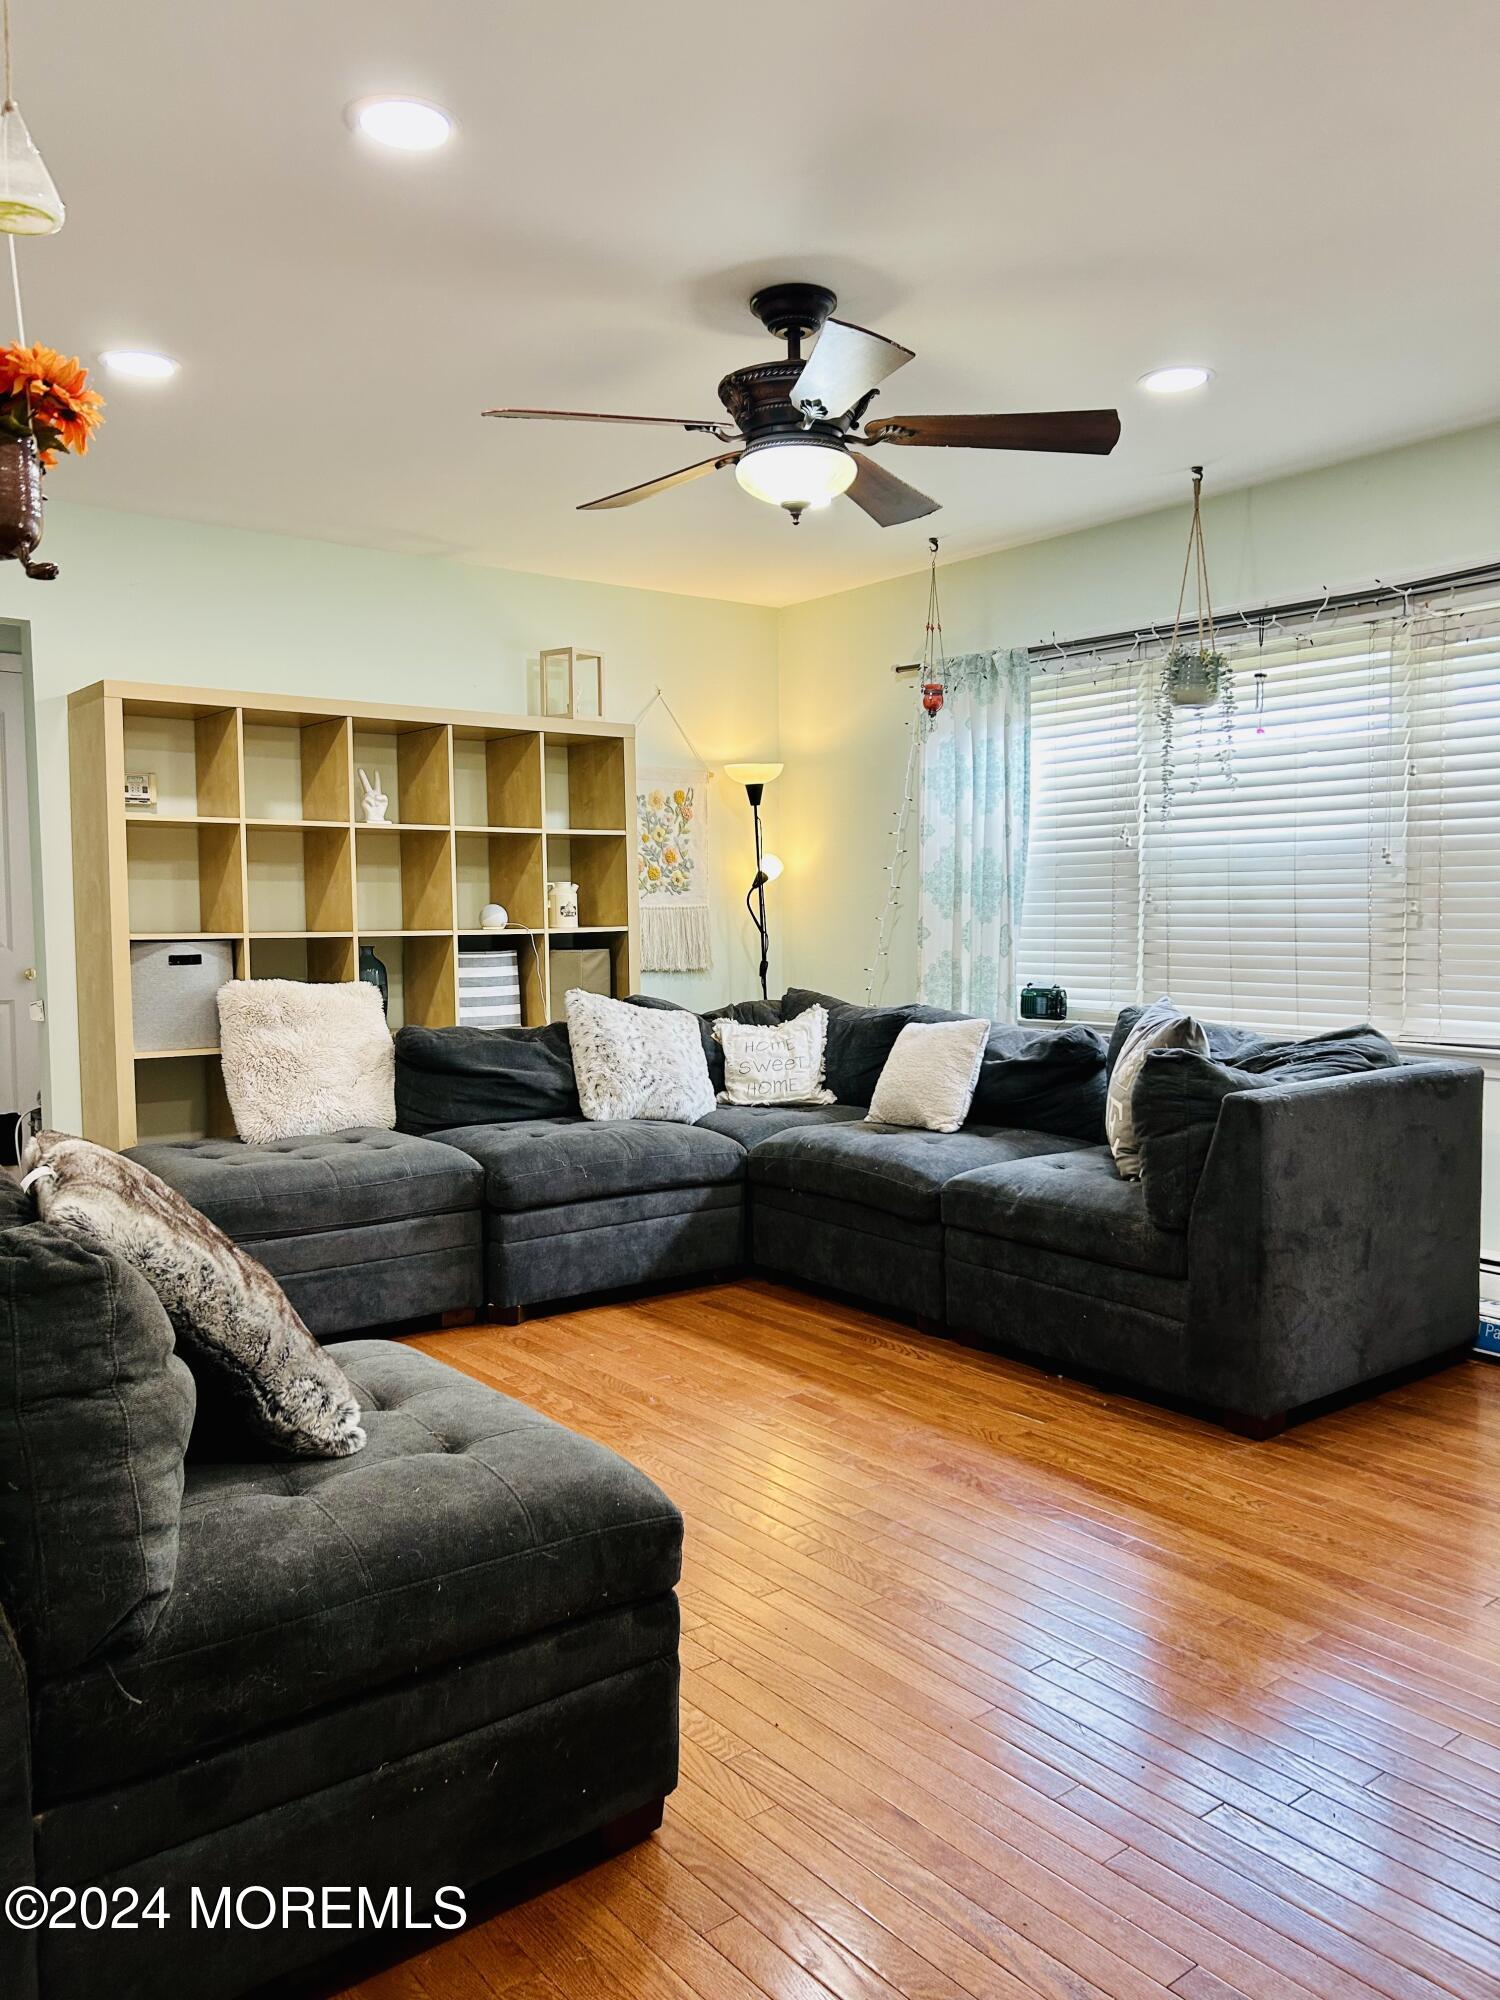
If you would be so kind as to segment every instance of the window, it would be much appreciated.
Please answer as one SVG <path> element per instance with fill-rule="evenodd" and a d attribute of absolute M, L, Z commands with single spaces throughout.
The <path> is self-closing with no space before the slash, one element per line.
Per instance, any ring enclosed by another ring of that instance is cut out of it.
<path fill-rule="evenodd" d="M 1500 603 L 1405 618 L 1325 620 L 1233 649 L 1235 719 L 1226 739 L 1220 711 L 1172 710 L 1170 757 L 1157 707 L 1160 659 L 1037 665 L 1032 704 L 1032 830 L 1019 963 L 1024 978 L 1064 984 L 1074 1015 L 1110 1015 L 1119 1005 L 1166 991 L 1205 1016 L 1304 1034 L 1365 1019 L 1406 1040 L 1500 1048 Z M 1172 805 L 1162 809 L 1169 763 Z"/>

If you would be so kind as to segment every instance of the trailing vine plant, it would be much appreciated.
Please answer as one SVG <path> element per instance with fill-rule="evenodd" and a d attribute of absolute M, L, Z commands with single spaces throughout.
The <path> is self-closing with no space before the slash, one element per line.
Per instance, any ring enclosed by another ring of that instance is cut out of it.
<path fill-rule="evenodd" d="M 1216 647 L 1210 587 L 1201 514 L 1202 466 L 1192 467 L 1193 505 L 1187 548 L 1170 642 L 1159 671 L 1156 705 L 1161 744 L 1163 817 L 1170 816 L 1176 792 L 1176 714 L 1182 708 L 1199 710 L 1193 773 L 1189 788 L 1195 792 L 1201 780 L 1203 742 L 1207 710 L 1218 707 L 1220 737 L 1214 755 L 1224 780 L 1231 786 L 1236 782 L 1233 751 L 1236 702 L 1232 660 Z M 1183 641 L 1183 616 L 1190 573 L 1195 585 L 1195 640 Z"/>

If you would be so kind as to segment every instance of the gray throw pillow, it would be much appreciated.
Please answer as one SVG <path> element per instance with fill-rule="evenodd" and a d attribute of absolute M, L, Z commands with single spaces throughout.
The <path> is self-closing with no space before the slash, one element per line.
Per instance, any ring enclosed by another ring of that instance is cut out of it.
<path fill-rule="evenodd" d="M 1227 1062 L 1181 1049 L 1158 1049 L 1147 1054 L 1134 1088 L 1133 1113 L 1148 1215 L 1158 1228 L 1185 1232 L 1224 1098 L 1245 1091 L 1400 1065 L 1401 1057 L 1389 1040 L 1368 1024 L 1332 1031 L 1299 1042 L 1250 1037 Z"/>
<path fill-rule="evenodd" d="M 192 1377 L 173 1347 L 172 1327 L 157 1297 L 138 1272 L 61 1229 L 27 1219 L 8 1182 L 0 1238 L 0 1592 L 34 1674 L 57 1675 L 133 1653 L 150 1634 L 170 1593 L 177 1566 L 184 1459 L 196 1408 Z"/>
<path fill-rule="evenodd" d="M 1209 1047 L 1204 1029 L 1191 1015 L 1181 1011 L 1168 996 L 1163 996 L 1139 1013 L 1125 1038 L 1109 1077 L 1105 1112 L 1106 1136 L 1121 1179 L 1140 1179 L 1142 1166 L 1134 1119 L 1134 1089 L 1149 1051 L 1174 1046 L 1207 1056 Z"/>
<path fill-rule="evenodd" d="M 809 989 L 788 989 L 780 1002 L 782 1019 L 791 1020 L 815 1004 L 823 1006 L 829 1015 L 825 1051 L 825 1081 L 840 1104 L 869 1106 L 882 1072 L 901 1031 L 906 1025 L 961 1021 L 970 1017 L 917 1002 L 890 1006 L 872 1006 L 853 1003 Z"/>
<path fill-rule="evenodd" d="M 345 1457 L 365 1444 L 357 1398 L 342 1370 L 312 1338 L 272 1276 L 178 1193 L 136 1162 L 82 1139 L 45 1131 L 27 1147 L 26 1164 L 43 1219 L 136 1268 L 155 1291 L 182 1343 L 216 1371 L 266 1443 L 291 1456 Z"/>
<path fill-rule="evenodd" d="M 438 1028 L 404 1026 L 395 1036 L 395 1090 L 397 1130 L 417 1137 L 462 1126 L 517 1122 L 547 1117 L 582 1118 L 565 1022 L 535 1028 L 485 1029 L 469 1026 Z"/>

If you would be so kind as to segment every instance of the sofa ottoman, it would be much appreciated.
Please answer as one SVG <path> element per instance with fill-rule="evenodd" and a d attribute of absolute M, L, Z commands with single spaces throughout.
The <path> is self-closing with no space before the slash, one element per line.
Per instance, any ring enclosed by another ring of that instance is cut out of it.
<path fill-rule="evenodd" d="M 784 1129 L 756 1143 L 747 1157 L 751 1188 L 751 1250 L 756 1265 L 870 1300 L 884 1309 L 935 1322 L 943 1319 L 945 1303 L 941 1194 L 949 1180 L 981 1167 L 1081 1149 L 1083 1142 L 1044 1132 L 972 1124 L 953 1134 L 901 1128 L 870 1122 L 856 1111 L 854 1121 Z"/>
<path fill-rule="evenodd" d="M 272 1272 L 311 1331 L 319 1336 L 473 1309 L 483 1304 L 482 1172 L 471 1158 L 447 1145 L 378 1128 L 354 1128 L 334 1134 L 253 1146 L 231 1139 L 149 1143 L 131 1148 L 128 1155 L 172 1186 Z"/>
<path fill-rule="evenodd" d="M 735 1267 L 743 1260 L 744 1147 L 733 1138 L 698 1126 L 649 1120 L 591 1122 L 578 1118 L 547 1118 L 461 1127 L 433 1133 L 431 1139 L 470 1157 L 482 1174 L 485 1215 L 485 1293 L 487 1305 L 515 1319 L 530 1305 L 624 1287 L 681 1280 Z"/>

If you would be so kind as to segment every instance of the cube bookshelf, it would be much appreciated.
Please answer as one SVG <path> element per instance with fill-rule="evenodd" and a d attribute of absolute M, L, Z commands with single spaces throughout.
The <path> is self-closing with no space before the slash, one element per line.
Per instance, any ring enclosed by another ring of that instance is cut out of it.
<path fill-rule="evenodd" d="M 145 1138 L 234 1134 L 217 1055 L 212 1049 L 137 1051 L 133 1045 L 130 944 L 150 939 L 222 939 L 232 944 L 236 977 L 341 982 L 356 978 L 361 946 L 373 946 L 389 973 L 391 1025 L 450 1026 L 457 1018 L 457 948 L 501 935 L 518 947 L 525 1023 L 539 1026 L 553 1014 L 550 950 L 606 952 L 616 994 L 633 990 L 638 968 L 638 907 L 633 857 L 634 727 L 620 724 L 400 708 L 365 709 L 291 697 L 102 681 L 69 697 L 80 1054 L 85 1135 L 120 1148 Z M 552 931 L 547 922 L 547 883 L 579 884 L 579 923 Z M 379 776 L 389 799 L 386 824 L 364 825 L 358 769 Z M 126 810 L 125 772 L 155 775 L 156 811 Z M 480 931 L 480 910 L 498 902 L 510 913 L 505 934 Z"/>

